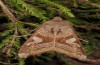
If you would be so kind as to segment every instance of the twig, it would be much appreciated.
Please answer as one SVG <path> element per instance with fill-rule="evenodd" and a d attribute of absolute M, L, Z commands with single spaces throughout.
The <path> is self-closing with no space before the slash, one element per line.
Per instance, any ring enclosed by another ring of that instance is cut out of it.
<path fill-rule="evenodd" d="M 98 8 L 100 8 L 100 4 L 97 4 L 90 2 L 89 1 L 90 5 L 94 6 Z"/>
<path fill-rule="evenodd" d="M 26 37 L 31 35 L 33 34 L 30 34 L 26 35 L 18 35 L 15 37 L 24 37 L 22 36 Z"/>
<path fill-rule="evenodd" d="M 79 25 L 74 25 L 74 27 L 79 28 L 85 29 L 89 29 L 89 30 L 91 29 L 96 30 L 100 30 L 100 27 L 96 27 L 92 25 L 88 26 L 90 25 L 83 25 L 77 26 Z"/>
<path fill-rule="evenodd" d="M 11 51 L 12 47 L 17 35 L 17 27 L 15 26 L 14 36 L 13 34 L 12 39 L 7 46 L 4 47 L 2 52 L 5 53 L 7 50 L 7 55 L 10 56 L 11 56 Z"/>
<path fill-rule="evenodd" d="M 5 4 L 1 1 L 3 0 L 0 0 L 0 5 L 3 10 L 4 14 L 5 12 L 8 17 L 13 23 L 15 27 L 14 26 L 15 29 L 13 37 L 11 41 L 11 43 L 10 43 L 3 49 L 7 50 L 7 53 L 10 57 L 11 55 L 11 50 L 14 42 L 16 38 L 17 32 L 17 25 L 16 24 L 18 21 L 15 17 L 7 7 L 8 6 L 4 5 Z M 27 38 L 23 36 L 25 39 Z"/>
<path fill-rule="evenodd" d="M 15 17 L 10 11 L 7 7 L 8 6 L 5 6 L 3 2 L 1 1 L 3 0 L 0 0 L 0 5 L 2 8 L 4 12 L 4 14 L 5 12 L 8 17 L 13 23 L 15 27 L 15 30 L 14 35 L 12 39 L 10 44 L 8 44 L 8 47 L 7 45 L 5 49 L 7 50 L 7 53 L 10 57 L 11 55 L 11 50 L 14 42 L 16 38 L 15 35 L 17 35 L 17 29 L 16 22 L 18 22 L 18 21 Z"/>
<path fill-rule="evenodd" d="M 6 65 L 10 65 L 10 63 L 2 62 L 0 60 L 0 63 Z"/>
<path fill-rule="evenodd" d="M 7 7 L 8 6 L 5 6 L 3 2 L 1 1 L 3 0 L 0 0 L 0 6 L 1 6 L 3 10 L 11 21 L 15 23 L 16 21 L 17 23 L 17 20 L 14 16 L 9 10 Z"/>
<path fill-rule="evenodd" d="M 18 63 L 14 63 L 14 64 L 4 62 L 0 61 L 1 64 L 6 65 L 18 65 Z"/>
<path fill-rule="evenodd" d="M 38 26 L 40 25 L 36 23 L 35 23 L 23 22 L 20 21 L 20 23 L 22 23 L 28 25 L 33 26 L 33 25 L 37 27 Z"/>
<path fill-rule="evenodd" d="M 88 59 L 84 60 L 84 61 L 95 64 L 100 64 L 100 59 Z"/>
<path fill-rule="evenodd" d="M 89 41 L 79 38 L 81 40 L 87 43 L 89 42 Z"/>
<path fill-rule="evenodd" d="M 0 0 L 0 5 L 2 8 L 4 12 L 5 14 L 6 12 L 6 14 L 11 21 L 13 22 L 16 27 L 17 27 L 16 23 L 19 22 L 11 12 L 7 7 L 8 6 L 5 6 L 3 2 Z M 27 38 L 23 36 L 25 39 Z"/>
<path fill-rule="evenodd" d="M 51 7 L 47 7 L 47 9 L 53 10 L 57 12 L 61 15 L 63 15 L 65 14 L 58 9 Z"/>
<path fill-rule="evenodd" d="M 17 26 L 15 26 L 15 29 L 13 37 L 11 42 L 8 46 L 7 52 L 8 56 L 11 56 L 11 50 L 14 42 L 16 38 L 17 32 Z"/>
<path fill-rule="evenodd" d="M 18 30 L 22 36 L 23 37 L 27 40 L 28 40 L 28 37 L 24 36 L 22 32 L 20 31 L 20 27 Z"/>

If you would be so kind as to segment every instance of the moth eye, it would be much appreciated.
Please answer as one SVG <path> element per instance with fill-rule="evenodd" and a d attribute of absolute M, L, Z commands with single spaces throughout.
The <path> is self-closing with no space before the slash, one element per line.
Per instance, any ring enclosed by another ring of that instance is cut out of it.
<path fill-rule="evenodd" d="M 69 43 L 70 44 L 75 42 L 76 40 L 76 38 L 70 38 L 72 39 L 68 39 L 67 38 L 66 43 Z"/>
<path fill-rule="evenodd" d="M 43 41 L 42 38 L 36 37 L 31 38 L 33 39 L 35 43 L 39 43 Z"/>

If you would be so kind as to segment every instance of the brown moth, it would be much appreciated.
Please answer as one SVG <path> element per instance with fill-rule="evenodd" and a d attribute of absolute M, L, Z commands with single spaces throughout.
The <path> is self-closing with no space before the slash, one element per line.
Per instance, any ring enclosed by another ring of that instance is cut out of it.
<path fill-rule="evenodd" d="M 28 40 L 23 44 L 18 53 L 19 57 L 22 58 L 27 58 L 28 56 L 32 56 L 43 53 L 49 51 L 54 51 L 59 52 L 65 54 L 70 57 L 75 58 L 79 60 L 86 60 L 86 54 L 85 56 L 84 51 L 80 42 L 76 35 L 76 34 L 73 29 L 71 25 L 68 21 L 66 21 L 59 17 L 54 17 L 54 19 L 48 21 L 38 28 Z"/>
<path fill-rule="evenodd" d="M 100 63 L 100 59 L 88 59 L 84 52 L 83 48 L 78 38 L 77 37 L 75 32 L 71 24 L 67 21 L 66 21 L 59 17 L 54 17 L 54 19 L 48 21 L 41 26 L 37 28 L 37 29 L 29 39 L 23 44 L 18 53 L 18 56 L 21 58 L 27 58 L 27 57 L 36 55 L 46 52 L 50 51 L 54 51 L 65 54 L 66 55 L 73 58 L 83 61 L 92 63 L 96 63 L 98 64 Z"/>

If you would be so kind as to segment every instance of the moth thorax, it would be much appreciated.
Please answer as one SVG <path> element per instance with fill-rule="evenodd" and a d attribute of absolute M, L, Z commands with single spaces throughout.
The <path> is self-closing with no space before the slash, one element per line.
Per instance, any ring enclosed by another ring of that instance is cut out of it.
<path fill-rule="evenodd" d="M 60 29 L 58 25 L 54 25 L 54 28 L 51 29 L 51 31 L 53 34 L 57 34 L 60 30 Z"/>

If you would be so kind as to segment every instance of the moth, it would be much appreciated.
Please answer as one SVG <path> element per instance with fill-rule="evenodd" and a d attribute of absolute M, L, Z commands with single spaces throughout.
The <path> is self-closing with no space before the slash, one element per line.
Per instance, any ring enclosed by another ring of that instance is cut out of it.
<path fill-rule="evenodd" d="M 23 44 L 18 53 L 18 56 L 21 58 L 27 58 L 27 57 L 36 55 L 46 52 L 50 51 L 54 51 L 65 54 L 66 55 L 70 57 L 75 58 L 79 60 L 83 60 L 81 61 L 87 60 L 87 56 L 85 55 L 84 50 L 74 30 L 72 26 L 68 21 L 64 20 L 60 17 L 54 17 L 54 19 L 52 19 L 46 22 L 36 29 L 36 30 L 28 40 Z"/>

